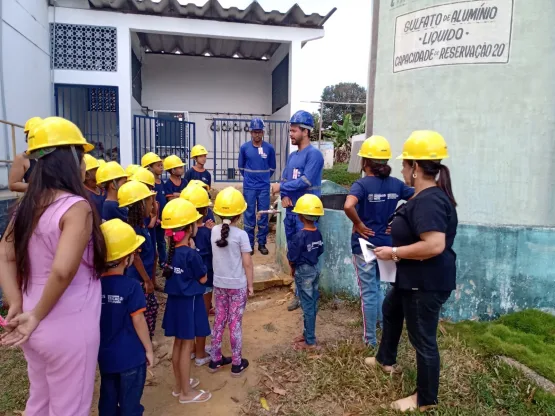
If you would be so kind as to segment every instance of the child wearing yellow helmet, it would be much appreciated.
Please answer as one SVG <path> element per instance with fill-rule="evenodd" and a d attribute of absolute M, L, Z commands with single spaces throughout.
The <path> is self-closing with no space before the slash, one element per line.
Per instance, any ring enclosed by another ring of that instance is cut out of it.
<path fill-rule="evenodd" d="M 182 198 L 177 198 L 168 202 L 162 213 L 162 228 L 166 230 L 169 241 L 168 264 L 163 273 L 167 277 L 165 291 L 168 295 L 162 326 L 165 332 L 165 336 L 174 337 L 174 341 L 172 361 L 176 383 L 172 393 L 174 397 L 178 397 L 181 404 L 207 402 L 211 397 L 211 393 L 193 389 L 199 384 L 198 380 L 190 379 L 190 361 L 195 338 L 210 336 L 210 327 L 207 314 L 204 305 L 203 296 L 205 289 L 203 285 L 207 280 L 207 270 L 200 255 L 190 245 L 190 238 L 196 234 L 196 221 L 203 217 L 197 211 L 192 203 Z"/>
<path fill-rule="evenodd" d="M 180 193 L 187 185 L 187 181 L 182 177 L 184 173 L 184 168 L 185 164 L 178 156 L 174 155 L 170 155 L 164 159 L 163 163 L 164 167 L 164 170 L 168 171 L 170 175 L 164 185 L 164 190 L 166 198 L 168 201 L 174 198 L 179 198 Z"/>
<path fill-rule="evenodd" d="M 149 170 L 154 174 L 155 180 L 154 190 L 156 191 L 156 209 L 158 214 L 157 216 L 155 228 L 155 234 L 158 262 L 161 268 L 164 268 L 167 260 L 166 243 L 164 232 L 160 225 L 161 223 L 161 214 L 167 201 L 164 188 L 164 183 L 161 178 L 164 170 L 162 160 L 157 154 L 150 152 L 144 155 L 141 160 L 141 166 Z M 163 290 L 155 282 L 155 290 Z"/>
<path fill-rule="evenodd" d="M 297 350 L 313 350 L 317 348 L 315 330 L 319 295 L 318 284 L 320 276 L 320 270 L 318 266 L 318 260 L 324 251 L 324 245 L 321 233 L 315 225 L 319 217 L 324 215 L 323 204 L 318 196 L 310 194 L 305 194 L 298 199 L 293 210 L 303 224 L 303 229 L 299 231 L 292 237 L 287 253 L 297 288 L 304 317 L 304 333 L 294 339 L 293 348 Z"/>
<path fill-rule="evenodd" d="M 156 253 L 148 228 L 146 227 L 145 220 L 148 222 L 154 201 L 154 192 L 148 189 L 146 185 L 135 180 L 131 180 L 120 187 L 118 191 L 118 198 L 119 208 L 128 208 L 128 218 L 127 222 L 134 230 L 137 235 L 144 237 L 145 240 L 139 249 L 139 255 L 135 257 L 133 264 L 127 270 L 126 275 L 142 283 L 147 303 L 145 315 L 149 330 L 150 337 L 153 338 L 154 334 L 158 309 L 158 303 L 154 294 L 154 285 L 152 281 L 156 271 L 155 257 Z"/>
<path fill-rule="evenodd" d="M 207 160 L 208 151 L 204 146 L 200 145 L 195 145 L 191 150 L 191 157 L 196 163 L 186 172 L 185 176 L 185 180 L 189 182 L 193 180 L 198 180 L 207 185 L 208 189 L 211 187 L 211 175 L 209 171 L 205 169 L 205 165 Z"/>
<path fill-rule="evenodd" d="M 28 187 L 30 177 L 37 160 L 26 157 L 25 152 L 16 155 L 13 163 L 10 169 L 9 174 L 8 183 L 10 191 L 15 192 L 25 192 Z M 40 117 L 33 117 L 26 121 L 24 128 L 25 140 L 27 142 L 30 131 L 38 124 L 43 121 Z"/>
<path fill-rule="evenodd" d="M 125 277 L 125 271 L 133 262 L 134 252 L 144 243 L 144 237 L 138 236 L 129 225 L 118 219 L 114 219 L 103 223 L 100 227 L 107 247 L 106 270 L 101 277 L 102 295 L 102 305 L 100 323 L 100 345 L 98 358 L 101 380 L 99 407 L 100 414 L 117 414 L 121 404 L 125 402 L 125 408 L 142 413 L 141 399 L 146 377 L 147 365 L 152 366 L 154 362 L 153 349 L 144 314 L 146 307 L 146 301 L 138 281 Z"/>
<path fill-rule="evenodd" d="M 232 364 L 231 375 L 238 378 L 249 366 L 249 362 L 242 357 L 242 319 L 248 295 L 254 295 L 253 282 L 253 262 L 251 256 L 251 246 L 247 233 L 236 225 L 247 207 L 244 197 L 238 190 L 232 187 L 228 187 L 217 194 L 213 212 L 223 220 L 223 224 L 217 225 L 212 229 L 211 238 L 213 256 L 214 284 L 213 295 L 215 299 L 215 317 L 212 335 L 211 360 L 209 371 L 214 372 L 226 365 Z M 222 338 L 226 323 L 229 324 L 229 328 L 232 351 L 232 358 L 224 357 L 221 352 Z"/>
<path fill-rule="evenodd" d="M 118 201 L 118 189 L 128 180 L 128 176 L 123 167 L 113 160 L 98 167 L 96 174 L 96 181 L 98 186 L 104 189 L 106 197 L 103 205 L 102 218 L 105 222 L 115 218 L 118 218 L 126 222 L 128 213 L 127 208 L 120 208 Z"/>
<path fill-rule="evenodd" d="M 105 199 L 105 193 L 103 189 L 97 186 L 96 179 L 96 173 L 100 165 L 99 161 L 90 155 L 85 153 L 83 157 L 86 166 L 86 170 L 84 184 L 89 194 L 90 198 L 94 205 L 99 216 L 102 217 L 103 210 L 103 206 Z"/>

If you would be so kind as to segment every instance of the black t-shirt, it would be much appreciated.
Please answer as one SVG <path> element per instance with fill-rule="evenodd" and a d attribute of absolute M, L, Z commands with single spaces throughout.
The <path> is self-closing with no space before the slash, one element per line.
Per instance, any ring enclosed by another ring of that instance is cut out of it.
<path fill-rule="evenodd" d="M 458 223 L 457 213 L 455 208 L 445 193 L 438 187 L 432 187 L 422 191 L 402 206 L 396 213 L 391 226 L 392 232 L 393 247 L 400 247 L 413 244 L 421 240 L 419 236 L 426 232 L 436 231 L 446 234 L 446 243 L 445 250 L 439 255 L 423 261 L 415 260 L 401 259 L 397 266 L 396 287 L 410 290 L 417 289 L 427 291 L 450 291 L 456 289 L 456 254 L 452 248 Z"/>

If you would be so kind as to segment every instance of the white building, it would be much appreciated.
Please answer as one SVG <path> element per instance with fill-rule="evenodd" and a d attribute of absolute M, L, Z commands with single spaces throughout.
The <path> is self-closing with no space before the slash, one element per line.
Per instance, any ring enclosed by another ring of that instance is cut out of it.
<path fill-rule="evenodd" d="M 267 139 L 275 145 L 279 163 L 285 163 L 288 143 L 288 120 L 291 114 L 301 108 L 299 77 L 300 53 L 304 43 L 324 37 L 323 25 L 336 9 L 324 16 L 316 14 L 307 15 L 296 4 L 286 12 L 265 12 L 256 1 L 244 10 L 233 7 L 225 10 L 216 0 L 210 0 L 203 6 L 169 0 L 0 0 L 0 119 L 22 124 L 30 117 L 56 115 L 66 117 L 78 124 L 89 141 L 97 144 L 94 156 L 119 160 L 124 165 L 138 161 L 145 152 L 154 151 L 164 155 L 172 153 L 188 158 L 187 152 L 194 143 L 206 145 L 210 153 L 208 165 L 216 181 L 231 181 L 235 179 L 238 147 L 249 137 L 246 122 L 256 114 L 267 120 Z M 0 125 L 0 159 L 11 159 L 12 151 L 7 127 Z M 7 184 L 7 166 L 0 167 L 0 188 Z M 23 133 L 18 129 L 16 151 L 25 149 Z"/>

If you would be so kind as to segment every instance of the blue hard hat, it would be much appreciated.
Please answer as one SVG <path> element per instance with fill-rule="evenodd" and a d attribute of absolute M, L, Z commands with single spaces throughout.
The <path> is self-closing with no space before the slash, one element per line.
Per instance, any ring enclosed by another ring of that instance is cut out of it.
<path fill-rule="evenodd" d="M 249 128 L 251 131 L 256 130 L 264 130 L 265 126 L 264 121 L 260 118 L 253 118 L 250 123 L 250 127 Z"/>
<path fill-rule="evenodd" d="M 290 123 L 293 125 L 299 125 L 304 128 L 311 130 L 314 128 L 314 119 L 312 115 L 308 112 L 303 110 L 300 110 L 295 113 L 291 118 Z"/>

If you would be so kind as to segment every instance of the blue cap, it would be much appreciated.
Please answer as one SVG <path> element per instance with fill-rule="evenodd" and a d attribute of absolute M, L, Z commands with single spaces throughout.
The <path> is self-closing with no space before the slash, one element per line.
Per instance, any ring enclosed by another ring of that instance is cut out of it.
<path fill-rule="evenodd" d="M 253 118 L 250 123 L 250 130 L 264 130 L 265 126 L 264 121 L 260 118 Z"/>
<path fill-rule="evenodd" d="M 314 120 L 312 116 L 309 112 L 301 110 L 295 113 L 291 118 L 290 123 L 293 125 L 299 125 L 303 128 L 305 128 L 311 130 L 314 128 Z"/>

